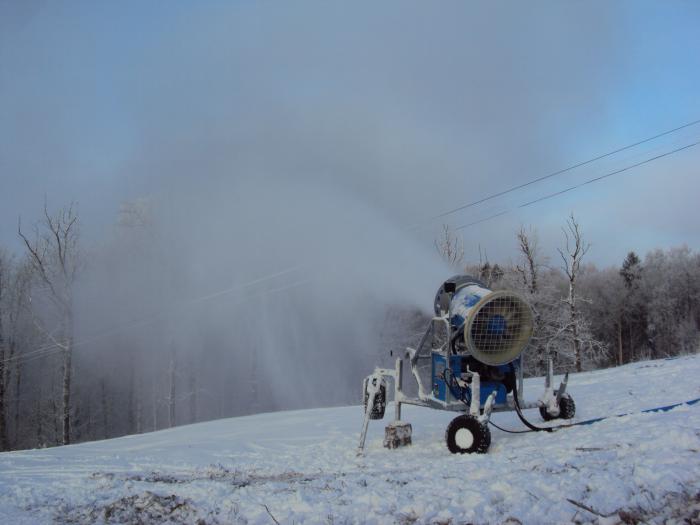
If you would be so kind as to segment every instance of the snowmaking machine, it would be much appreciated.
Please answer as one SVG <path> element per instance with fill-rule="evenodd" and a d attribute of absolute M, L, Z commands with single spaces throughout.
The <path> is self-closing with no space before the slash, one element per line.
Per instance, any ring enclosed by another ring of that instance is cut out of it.
<path fill-rule="evenodd" d="M 364 448 L 369 421 L 383 418 L 387 403 L 387 384 L 392 381 L 394 390 L 395 420 L 386 427 L 384 446 L 394 448 L 411 443 L 412 426 L 401 420 L 401 406 L 407 404 L 462 413 L 449 423 L 446 433 L 447 448 L 453 453 L 486 453 L 492 439 L 488 426 L 492 412 L 515 411 L 523 423 L 533 430 L 549 430 L 533 426 L 524 417 L 521 410 L 538 407 L 543 420 L 574 418 L 575 403 L 566 391 L 568 372 L 556 391 L 553 386 L 553 365 L 549 360 L 543 395 L 535 402 L 526 402 L 523 397 L 523 352 L 529 343 L 534 327 L 534 314 L 530 306 L 517 294 L 507 291 L 492 291 L 482 282 L 470 276 L 458 275 L 447 280 L 439 288 L 434 301 L 434 315 L 416 349 L 408 348 L 405 355 L 396 359 L 394 369 L 377 368 L 363 381 L 364 418 L 359 447 L 360 453 Z M 417 397 L 404 394 L 403 371 L 404 360 L 408 361 L 417 386 Z"/>

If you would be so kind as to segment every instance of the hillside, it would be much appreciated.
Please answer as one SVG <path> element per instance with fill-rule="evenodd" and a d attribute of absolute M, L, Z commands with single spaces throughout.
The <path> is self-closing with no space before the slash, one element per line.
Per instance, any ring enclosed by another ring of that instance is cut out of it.
<path fill-rule="evenodd" d="M 630 415 L 551 433 L 507 434 L 492 428 L 492 445 L 488 455 L 450 455 L 442 437 L 452 414 L 407 406 L 403 418 L 413 424 L 413 446 L 392 451 L 382 448 L 383 428 L 392 412 L 390 406 L 385 421 L 371 423 L 366 455 L 355 456 L 363 412 L 357 406 L 264 414 L 214 421 L 146 434 L 64 447 L 0 454 L 0 523 L 28 524 L 43 523 L 249 523 L 490 523 L 634 522 L 635 518 L 653 522 L 685 518 L 700 519 L 700 403 L 663 412 Z M 569 390 L 577 403 L 577 420 L 630 412 L 700 398 L 700 355 L 675 359 L 635 363 L 618 368 L 572 375 Z M 494 421 L 508 429 L 523 429 L 513 413 L 495 414 Z M 541 394 L 542 379 L 527 379 L 525 397 L 531 399 Z M 535 423 L 540 421 L 534 410 L 526 412 Z"/>

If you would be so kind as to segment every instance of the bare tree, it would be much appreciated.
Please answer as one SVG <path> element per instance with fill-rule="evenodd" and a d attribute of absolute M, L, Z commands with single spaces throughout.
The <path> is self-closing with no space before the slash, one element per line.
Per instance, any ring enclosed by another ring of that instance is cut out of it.
<path fill-rule="evenodd" d="M 435 240 L 435 247 L 438 253 L 451 267 L 457 269 L 461 268 L 464 257 L 464 244 L 462 239 L 457 236 L 447 224 L 443 224 L 441 234 L 438 239 Z"/>
<path fill-rule="evenodd" d="M 538 240 L 535 231 L 527 231 L 522 226 L 516 235 L 518 243 L 518 248 L 521 255 L 521 261 L 515 265 L 515 272 L 519 279 L 519 286 L 522 286 L 534 311 L 534 330 L 531 344 L 536 356 L 535 362 L 531 365 L 537 373 L 545 371 L 550 348 L 549 341 L 556 332 L 554 328 L 556 316 L 552 314 L 559 304 L 553 288 L 545 283 L 544 288 L 540 284 L 540 270 L 544 264 L 539 251 Z"/>
<path fill-rule="evenodd" d="M 6 351 L 6 339 L 3 322 L 5 317 L 6 303 L 10 261 L 3 251 L 0 251 L 0 452 L 8 449 L 7 417 L 6 410 L 6 394 L 7 390 L 6 385 L 7 376 L 6 371 L 6 366 L 8 353 Z"/>
<path fill-rule="evenodd" d="M 15 449 L 19 444 L 20 428 L 23 422 L 21 415 L 21 400 L 22 374 L 23 364 L 21 358 L 21 346 L 32 340 L 36 332 L 28 321 L 27 311 L 29 292 L 33 276 L 31 267 L 26 259 L 18 264 L 13 265 L 9 283 L 9 296 L 6 296 L 4 312 L 6 316 L 6 321 L 4 327 L 7 338 L 6 342 L 8 353 L 6 371 L 6 394 L 12 386 L 14 393 L 13 422 L 11 426 L 13 430 L 12 442 Z"/>
<path fill-rule="evenodd" d="M 581 270 L 581 262 L 591 246 L 585 242 L 579 225 L 572 213 L 568 219 L 566 226 L 562 228 L 565 239 L 565 249 L 557 248 L 562 260 L 562 268 L 568 280 L 568 294 L 565 300 L 568 312 L 567 318 L 561 329 L 561 333 L 567 333 L 570 337 L 576 371 L 582 372 L 582 355 L 584 347 L 590 350 L 602 350 L 604 345 L 590 337 L 589 331 L 578 303 L 580 299 L 578 295 L 577 285 Z"/>
<path fill-rule="evenodd" d="M 249 384 L 249 408 L 248 406 L 249 413 L 254 414 L 260 412 L 259 393 L 259 383 L 258 378 L 259 374 L 258 365 L 258 352 L 252 351 L 254 352 L 250 352 L 250 361 Z"/>
<path fill-rule="evenodd" d="M 111 417 L 110 401 L 108 395 L 106 383 L 106 380 L 103 376 L 100 381 L 100 397 L 102 424 L 102 435 L 104 440 L 110 437 L 110 421 Z"/>
<path fill-rule="evenodd" d="M 43 286 L 54 317 L 53 321 L 36 319 L 36 326 L 53 345 L 60 349 L 63 357 L 62 370 L 62 392 L 61 415 L 62 425 L 61 440 L 62 444 L 69 444 L 71 439 L 71 396 L 74 307 L 73 302 L 74 284 L 82 264 L 79 249 L 79 223 L 77 214 L 72 204 L 51 215 L 45 202 L 43 219 L 34 228 L 32 240 L 22 230 L 21 221 L 18 225 L 18 233 L 25 245 L 31 265 Z"/>
<path fill-rule="evenodd" d="M 176 425 L 176 397 L 177 391 L 176 387 L 178 371 L 177 368 L 176 352 L 173 345 L 171 349 L 171 356 L 168 371 L 168 395 L 166 399 L 168 410 L 168 427 L 171 428 Z"/>
<path fill-rule="evenodd" d="M 519 250 L 523 258 L 523 264 L 516 265 L 516 270 L 521 276 L 524 284 L 532 294 L 537 293 L 538 287 L 539 270 L 542 265 L 539 258 L 538 241 L 537 237 L 534 232 L 527 233 L 522 226 L 517 235 L 518 244 Z"/>

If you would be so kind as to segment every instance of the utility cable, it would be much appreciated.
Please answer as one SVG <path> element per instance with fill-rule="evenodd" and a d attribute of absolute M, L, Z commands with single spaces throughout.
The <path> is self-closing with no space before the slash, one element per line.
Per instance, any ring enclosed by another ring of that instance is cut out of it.
<path fill-rule="evenodd" d="M 477 205 L 518 190 L 539 182 L 546 180 L 600 160 L 668 135 L 700 123 L 700 119 L 693 121 L 636 142 L 578 163 L 570 166 L 507 189 L 487 196 L 478 200 L 471 202 L 434 216 L 430 218 L 431 221 Z"/>
<path fill-rule="evenodd" d="M 30 356 L 48 351 L 55 349 L 57 345 L 55 343 L 51 343 L 46 345 L 42 347 L 37 348 L 31 351 L 20 354 L 14 355 L 3 360 L 0 360 L 3 363 L 7 363 L 22 359 Z"/>
<path fill-rule="evenodd" d="M 518 209 L 524 208 L 548 199 L 556 197 L 582 187 L 602 180 L 654 161 L 680 152 L 687 149 L 700 145 L 700 140 L 652 157 L 639 162 L 624 167 L 561 190 L 538 198 L 479 220 L 458 227 L 454 230 L 459 230 L 467 228 L 490 220 L 506 214 Z"/>
<path fill-rule="evenodd" d="M 177 306 L 180 308 L 206 301 L 236 291 L 241 291 L 254 285 L 298 270 L 301 266 L 296 266 L 260 277 L 242 284 L 184 302 Z M 130 328 L 137 328 L 157 322 L 165 313 L 161 311 L 143 317 L 126 324 L 109 329 L 93 336 L 87 337 L 73 343 L 72 347 L 75 348 L 104 338 L 115 333 L 118 333 Z M 17 362 L 17 364 L 28 362 L 35 359 L 63 352 L 65 350 L 54 343 L 31 351 L 13 356 L 0 361 L 2 363 Z M 264 291 L 255 296 L 276 293 L 307 284 L 311 279 L 304 279 L 290 284 Z"/>
<path fill-rule="evenodd" d="M 502 431 L 507 433 L 516 434 L 529 433 L 534 432 L 534 431 L 530 429 L 524 430 L 512 430 L 506 429 L 500 426 L 495 423 L 489 418 L 489 424 Z"/>
<path fill-rule="evenodd" d="M 528 186 L 564 173 L 637 146 L 700 123 L 699 119 L 615 150 L 598 156 L 500 192 L 496 193 L 441 214 L 435 216 L 431 219 L 440 218 Z M 554 193 L 539 198 L 479 220 L 456 228 L 458 230 L 482 223 L 508 213 L 563 194 L 653 161 L 671 155 L 698 145 L 698 141 L 655 156 Z M 262 282 L 296 271 L 301 266 L 294 266 L 281 271 L 266 275 L 248 282 L 187 301 L 178 306 L 182 307 L 206 301 L 232 292 L 241 290 Z M 115 327 L 110 330 L 75 343 L 73 347 L 83 345 L 129 328 L 140 327 L 154 322 L 164 314 L 160 311 L 130 324 Z M 62 347 L 54 348 L 56 344 L 27 353 L 15 356 L 0 361 L 6 363 L 14 361 L 23 362 L 63 351 Z M 278 290 L 285 290 L 296 285 L 282 287 Z M 299 284 L 304 284 L 310 280 L 305 280 Z"/>

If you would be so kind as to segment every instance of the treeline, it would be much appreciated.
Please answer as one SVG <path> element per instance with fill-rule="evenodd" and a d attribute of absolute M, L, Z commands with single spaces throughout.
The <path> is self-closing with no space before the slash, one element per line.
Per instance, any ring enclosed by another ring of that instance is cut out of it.
<path fill-rule="evenodd" d="M 255 364 L 239 355 L 224 360 L 223 338 L 213 327 L 221 320 L 202 320 L 201 331 L 194 336 L 188 326 L 197 323 L 175 308 L 165 312 L 164 308 L 183 292 L 184 268 L 173 269 L 177 263 L 164 257 L 152 225 L 147 202 L 125 203 L 112 233 L 99 245 L 88 250 L 81 242 L 79 213 L 73 205 L 52 212 L 46 205 L 41 220 L 28 226 L 21 221 L 17 232 L 25 251 L 16 255 L 0 249 L 0 450 L 44 447 L 154 430 L 202 420 L 251 412 L 254 407 L 269 408 L 268 403 L 257 403 L 253 380 L 245 380 Z M 247 390 L 244 397 L 234 390 Z"/>
<path fill-rule="evenodd" d="M 521 230 L 515 235 L 521 258 L 514 264 L 492 264 L 488 262 L 467 267 L 466 272 L 473 272 L 493 288 L 508 288 L 517 290 L 531 302 L 536 314 L 536 330 L 527 354 L 529 373 L 543 373 L 547 357 L 552 357 L 558 370 L 589 369 L 619 365 L 635 361 L 671 357 L 700 351 L 700 255 L 685 246 L 664 250 L 657 249 L 642 256 L 632 251 L 616 267 L 600 268 L 585 259 L 590 246 L 585 241 L 580 227 L 572 216 L 566 224 L 558 259 L 553 262 L 542 257 L 535 232 Z"/>
<path fill-rule="evenodd" d="M 0 450 L 45 447 L 150 431 L 201 421 L 275 410 L 357 403 L 361 378 L 377 363 L 382 306 L 371 295 L 331 293 L 334 273 L 314 279 L 297 270 L 279 271 L 283 263 L 275 258 L 277 246 L 258 252 L 258 236 L 247 234 L 248 225 L 232 225 L 230 238 L 207 237 L 205 242 L 192 242 L 193 235 L 207 236 L 203 223 L 182 230 L 182 223 L 145 199 L 123 204 L 113 228 L 89 247 L 81 240 L 79 210 L 70 206 L 55 211 L 46 206 L 38 222 L 22 220 L 17 233 L 24 249 L 15 254 L 0 250 Z"/>
<path fill-rule="evenodd" d="M 187 302 L 230 278 L 204 275 L 211 280 L 197 281 L 196 268 L 184 262 L 178 236 L 163 234 L 154 221 L 147 201 L 124 204 L 112 233 L 101 244 L 88 250 L 80 241 L 80 216 L 72 206 L 53 212 L 46 207 L 42 218 L 32 226 L 19 225 L 18 236 L 25 250 L 15 256 L 0 250 L 0 450 L 42 447 L 149 431 L 192 422 L 279 409 L 358 403 L 360 379 L 378 365 L 418 342 L 430 314 L 400 305 L 380 305 L 372 312 L 373 295 L 361 303 L 329 292 L 329 285 L 306 289 L 274 284 L 263 290 L 242 288 L 222 303 L 219 292 Z M 535 312 L 536 329 L 526 359 L 528 374 L 542 373 L 548 357 L 553 357 L 558 370 L 582 370 L 699 351 L 700 337 L 700 255 L 685 247 L 639 255 L 631 253 L 616 267 L 599 269 L 588 261 L 590 247 L 573 215 L 566 223 L 557 260 L 546 260 L 533 230 L 516 231 L 513 241 L 520 255 L 513 263 L 464 265 L 464 244 L 446 227 L 435 246 L 456 272 L 474 273 L 493 288 L 513 288 L 527 298 Z M 304 309 L 310 298 L 321 302 L 316 309 Z"/>

